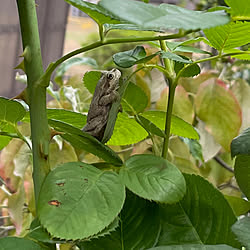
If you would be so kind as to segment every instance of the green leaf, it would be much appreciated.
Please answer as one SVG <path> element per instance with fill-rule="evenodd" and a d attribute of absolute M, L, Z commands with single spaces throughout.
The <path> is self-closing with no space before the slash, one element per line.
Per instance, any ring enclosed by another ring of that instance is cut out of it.
<path fill-rule="evenodd" d="M 43 250 L 48 248 L 44 247 L 43 247 L 33 241 L 24 238 L 10 237 L 5 237 L 0 239 L 0 249 L 3 250 L 13 250 L 11 249 L 25 250 L 29 249 L 30 250 Z"/>
<path fill-rule="evenodd" d="M 233 20 L 250 20 L 250 8 L 249 1 L 247 0 L 225 0 L 226 4 L 231 7 L 230 14 Z"/>
<path fill-rule="evenodd" d="M 193 126 L 189 124 L 180 118 L 176 116 L 172 115 L 171 124 L 171 134 L 174 134 L 180 136 L 198 140 L 199 138 L 199 136 L 197 132 L 193 127 Z M 166 112 L 160 111 L 148 111 L 143 113 L 140 115 L 147 119 L 153 123 L 162 130 L 166 129 L 165 128 L 165 126 Z"/>
<path fill-rule="evenodd" d="M 186 189 L 185 181 L 180 171 L 172 164 L 163 158 L 152 155 L 136 155 L 131 157 L 125 162 L 124 166 L 120 171 L 120 177 L 128 189 L 139 196 L 146 199 L 164 203 L 174 203 L 180 200 L 184 196 Z"/>
<path fill-rule="evenodd" d="M 63 77 L 66 71 L 71 67 L 77 65 L 88 65 L 94 67 L 92 68 L 97 68 L 98 66 L 96 62 L 97 61 L 92 58 L 88 57 L 73 57 L 62 63 L 57 69 L 55 75 L 55 79 L 54 77 L 55 82 L 61 85 L 63 84 Z"/>
<path fill-rule="evenodd" d="M 122 103 L 122 107 L 124 111 L 133 112 L 131 113 L 136 114 L 142 112 L 146 108 L 148 104 L 148 100 L 147 96 L 143 90 L 138 86 L 134 84 L 131 82 L 130 81 L 127 87 L 123 96 Z"/>
<path fill-rule="evenodd" d="M 145 139 L 148 135 L 146 131 L 132 118 L 123 113 L 119 113 L 116 121 L 112 137 L 111 138 L 108 142 L 107 144 L 110 145 L 128 145 L 136 143 Z"/>
<path fill-rule="evenodd" d="M 91 250 L 122 249 L 126 250 L 137 249 L 147 249 L 155 244 L 158 238 L 160 229 L 160 225 L 159 208 L 157 204 L 138 197 L 127 191 L 126 200 L 124 206 L 120 214 L 120 227 L 114 232 L 107 236 L 96 239 L 89 241 L 82 242 L 80 245 L 84 250 Z"/>
<path fill-rule="evenodd" d="M 250 211 L 250 202 L 241 198 L 234 196 L 224 195 L 224 196 L 227 200 L 232 208 L 236 216 L 244 215 L 245 214 L 249 211 Z"/>
<path fill-rule="evenodd" d="M 91 94 L 94 94 L 95 89 L 97 84 L 101 77 L 102 73 L 99 71 L 89 71 L 85 73 L 83 79 L 85 87 L 88 89 Z"/>
<path fill-rule="evenodd" d="M 64 242 L 58 239 L 53 239 L 49 234 L 41 225 L 38 219 L 39 218 L 37 218 L 33 220 L 30 226 L 30 230 L 28 234 L 25 237 L 34 241 L 37 241 L 50 244 L 62 243 Z"/>
<path fill-rule="evenodd" d="M 233 138 L 237 135 L 241 126 L 241 109 L 235 97 L 232 92 L 228 90 L 225 83 L 218 79 L 214 78 L 207 81 L 200 85 L 195 101 L 197 115 L 201 120 L 205 122 L 207 131 L 208 131 L 213 135 L 215 139 L 225 150 L 229 151 L 231 142 Z"/>
<path fill-rule="evenodd" d="M 225 50 L 224 53 L 241 53 L 243 54 L 239 54 L 231 55 L 230 57 L 239 59 L 240 60 L 248 60 L 249 62 L 250 58 L 250 50 L 245 51 L 237 49 L 232 49 L 228 50 Z"/>
<path fill-rule="evenodd" d="M 179 56 L 174 53 L 162 51 L 161 52 L 160 54 L 161 58 L 167 58 L 174 61 L 179 62 L 186 64 L 189 64 L 193 62 L 189 59 L 186 59 L 181 56 Z"/>
<path fill-rule="evenodd" d="M 64 0 L 68 3 L 79 9 L 84 12 L 96 22 L 97 22 L 98 25 L 102 25 L 105 23 L 120 23 L 120 21 L 116 20 L 115 20 L 114 16 L 102 7 L 98 5 L 86 1 L 80 0 Z"/>
<path fill-rule="evenodd" d="M 143 46 L 136 46 L 136 48 L 132 50 L 120 52 L 113 55 L 113 59 L 116 65 L 123 68 L 128 68 L 132 66 L 137 64 L 144 63 L 150 60 L 157 55 L 158 55 L 158 52 L 154 54 L 148 56 L 147 57 L 146 52 Z"/>
<path fill-rule="evenodd" d="M 191 64 L 190 64 L 184 68 L 185 64 L 178 62 L 176 62 L 174 66 L 174 68 L 177 75 L 181 69 L 182 70 L 179 76 L 182 77 L 192 77 L 197 75 L 200 74 L 201 70 L 198 64 L 195 63 Z"/>
<path fill-rule="evenodd" d="M 250 155 L 250 127 L 246 129 L 245 129 L 241 134 L 233 139 L 231 143 L 231 156 L 234 157 L 237 155 L 242 154 Z"/>
<path fill-rule="evenodd" d="M 250 229 L 250 218 L 248 217 L 244 217 L 246 218 L 241 219 L 235 223 L 232 227 L 232 231 L 237 235 L 238 240 L 249 250 L 250 248 L 250 233 L 249 235 Z"/>
<path fill-rule="evenodd" d="M 141 2 L 129 0 L 124 1 L 122 0 L 102 0 L 97 4 L 110 12 L 117 17 L 121 19 L 137 25 L 144 28 L 159 30 L 160 31 L 170 29 L 177 29 L 192 30 L 203 29 L 225 24 L 229 22 L 229 18 L 223 11 L 209 12 L 204 12 L 194 11 L 182 8 L 174 5 L 166 4 L 162 4 L 158 6 L 150 4 L 146 4 Z"/>
<path fill-rule="evenodd" d="M 204 245 L 198 244 L 194 245 L 192 244 L 188 244 L 186 245 L 180 245 L 162 246 L 156 247 L 148 249 L 149 250 L 236 250 L 236 248 L 230 247 L 232 246 L 224 245 Z"/>
<path fill-rule="evenodd" d="M 12 138 L 5 136 L 0 136 L 0 150 L 1 150 L 6 146 L 7 146 L 9 142 L 10 142 Z"/>
<path fill-rule="evenodd" d="M 231 208 L 221 193 L 216 189 L 206 180 L 199 176 L 184 174 L 187 186 L 187 191 L 185 196 L 179 203 L 171 205 L 162 205 L 162 212 L 161 216 L 162 220 L 162 232 L 159 238 L 158 246 L 167 245 L 194 244 L 203 244 L 207 245 L 226 244 L 237 248 L 239 245 L 231 231 L 231 226 L 235 223 L 236 218 Z"/>
<path fill-rule="evenodd" d="M 222 51 L 232 49 L 246 44 L 249 43 L 250 37 L 250 33 L 249 31 L 250 27 L 250 23 L 248 22 L 232 22 L 229 24 L 209 29 L 204 31 L 205 34 L 212 46 L 222 52 Z"/>
<path fill-rule="evenodd" d="M 180 52 L 191 53 L 208 54 L 212 54 L 209 52 L 205 51 L 198 48 L 184 45 L 183 44 L 182 46 L 183 42 L 172 42 L 166 41 L 167 47 L 173 52 Z"/>
<path fill-rule="evenodd" d="M 72 162 L 59 166 L 49 173 L 44 182 L 40 194 L 38 204 L 38 215 L 42 225 L 45 227 L 52 236 L 68 240 L 84 239 L 98 233 L 110 224 L 116 217 L 122 208 L 125 198 L 125 188 L 120 182 L 119 177 L 115 172 L 107 171 L 102 171 L 91 165 L 80 162 Z"/>
<path fill-rule="evenodd" d="M 164 131 L 160 129 L 153 123 L 149 120 L 144 117 L 139 115 L 138 118 L 140 118 L 136 121 L 149 133 L 151 133 L 164 138 L 165 136 Z"/>
<path fill-rule="evenodd" d="M 15 126 L 18 121 L 23 120 L 21 119 L 25 116 L 26 112 L 24 108 L 19 102 L 12 100 L 7 99 L 2 97 L 0 97 L 0 129 L 3 131 L 7 131 L 5 130 L 6 126 L 8 128 L 9 125 L 14 126 Z"/>
<path fill-rule="evenodd" d="M 71 125 L 80 129 L 83 128 L 86 123 L 87 118 L 86 115 L 80 114 L 82 113 L 74 112 L 69 110 L 61 109 L 47 109 L 47 118 L 50 119 L 63 122 Z M 22 122 L 30 122 L 30 116 L 29 112 L 26 112 L 26 114 L 24 118 L 23 117 Z"/>
<path fill-rule="evenodd" d="M 250 197 L 250 155 L 238 155 L 236 158 L 234 167 L 235 177 L 238 184 L 243 193 L 245 194 L 249 201 Z"/>
<path fill-rule="evenodd" d="M 80 113 L 75 112 L 63 109 L 47 109 L 47 115 L 48 119 L 51 119 L 64 122 L 80 129 L 85 125 L 86 121 L 86 116 Z"/>
<path fill-rule="evenodd" d="M 50 119 L 48 121 L 50 126 L 52 126 L 55 130 L 66 133 L 61 135 L 62 138 L 71 143 L 71 145 L 75 147 L 76 148 L 85 150 L 101 158 L 110 163 L 112 163 L 116 165 L 121 165 L 122 161 L 118 155 L 111 149 L 103 144 L 93 137 L 87 133 L 86 133 L 81 130 L 66 123 Z"/>

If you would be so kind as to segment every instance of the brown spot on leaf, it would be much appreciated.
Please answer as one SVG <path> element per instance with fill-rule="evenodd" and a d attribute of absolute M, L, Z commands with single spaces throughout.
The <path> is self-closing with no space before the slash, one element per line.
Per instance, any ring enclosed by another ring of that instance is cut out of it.
<path fill-rule="evenodd" d="M 85 180 L 83 181 L 88 182 L 88 179 L 86 178 L 83 179 Z"/>
<path fill-rule="evenodd" d="M 59 183 L 57 183 L 55 184 L 61 187 L 64 186 L 65 183 L 63 182 Z"/>
<path fill-rule="evenodd" d="M 57 200 L 52 200 L 48 202 L 48 204 L 54 206 L 59 207 L 61 204 L 62 203 Z"/>

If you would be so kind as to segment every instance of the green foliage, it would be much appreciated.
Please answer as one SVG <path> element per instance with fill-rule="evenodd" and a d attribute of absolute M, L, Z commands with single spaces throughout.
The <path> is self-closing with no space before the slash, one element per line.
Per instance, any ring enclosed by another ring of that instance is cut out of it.
<path fill-rule="evenodd" d="M 154 245 L 157 241 L 161 227 L 160 224 L 159 207 L 156 203 L 152 202 L 142 199 L 135 195 L 129 192 L 127 192 L 126 200 L 123 208 L 119 216 L 120 224 L 119 228 L 116 229 L 116 231 L 107 236 L 92 240 L 81 243 L 80 246 L 87 250 L 98 249 L 102 250 L 109 249 L 122 249 L 126 250 L 135 249 L 146 249 Z"/>
<path fill-rule="evenodd" d="M 157 53 L 149 56 L 146 55 L 146 52 L 143 46 L 137 46 L 135 49 L 127 51 L 117 53 L 113 55 L 113 59 L 116 65 L 120 67 L 127 68 L 132 66 L 136 64 L 139 64 L 144 63 L 150 60 L 157 55 Z"/>
<path fill-rule="evenodd" d="M 49 122 L 50 126 L 51 126 L 58 131 L 63 132 L 61 136 L 64 139 L 69 142 L 75 147 L 79 149 L 83 149 L 105 160 L 110 163 L 121 165 L 122 163 L 121 159 L 119 157 L 113 150 L 101 143 L 96 139 L 88 134 L 77 128 L 70 125 L 69 124 L 54 120 L 49 120 Z"/>
<path fill-rule="evenodd" d="M 250 187 L 249 128 L 244 130 L 249 124 L 249 89 L 244 73 L 248 66 L 240 61 L 250 59 L 248 44 L 250 12 L 248 0 L 225 0 L 229 7 L 219 7 L 206 11 L 193 11 L 169 4 L 154 5 L 144 1 L 102 0 L 97 4 L 76 0 L 64 0 L 86 13 L 97 23 L 99 30 L 98 40 L 68 54 L 51 64 L 42 75 L 30 82 L 31 65 L 27 57 L 30 48 L 25 46 L 25 68 L 28 74 L 29 88 L 20 95 L 22 103 L 0 97 L 0 149 L 6 145 L 0 156 L 0 171 L 4 179 L 1 186 L 0 201 L 8 200 L 8 209 L 11 219 L 2 223 L 15 223 L 16 233 L 27 238 L 0 238 L 0 249 L 54 249 L 56 244 L 83 249 L 126 249 L 238 249 L 242 246 L 249 247 L 249 221 L 247 216 L 238 222 L 236 217 L 249 213 Z M 96 70 L 113 67 L 114 63 L 123 69 L 118 91 L 120 97 L 112 103 L 102 142 L 82 130 L 88 117 L 79 112 L 86 112 L 101 75 L 101 71 L 89 71 L 83 77 L 64 77 L 67 70 L 74 65 L 87 65 Z M 107 56 L 104 63 L 96 53 L 91 57 L 72 57 L 98 48 L 104 49 Z M 35 198 L 33 194 L 29 154 L 32 146 L 33 153 L 33 180 L 35 188 Z M 21 13 L 25 8 L 19 8 L 21 21 L 34 25 L 34 20 Z M 54 81 L 60 85 L 56 91 L 49 79 L 56 69 Z M 47 91 L 52 98 L 46 111 L 46 87 L 49 83 Z M 205 62 L 213 61 L 212 68 L 217 72 L 207 71 Z M 26 40 L 31 41 L 33 33 L 24 34 Z M 28 78 L 20 75 L 21 80 L 26 84 Z M 23 101 L 29 100 L 30 112 Z M 20 5 L 34 0 L 17 1 Z M 230 143 L 232 157 L 236 156 L 235 163 L 230 157 Z M 153 32 L 166 31 L 167 35 Z M 115 44 L 120 44 L 114 50 L 111 46 Z M 9 142 L 14 137 L 20 140 Z M 27 210 L 22 206 L 28 204 Z"/>
<path fill-rule="evenodd" d="M 124 111 L 130 112 L 134 114 L 137 114 L 144 111 L 148 104 L 148 99 L 145 93 L 140 87 L 136 85 L 131 82 L 130 81 L 127 87 L 123 96 L 122 103 L 123 112 Z M 137 96 L 136 97 L 136 98 L 133 97 Z"/>
<path fill-rule="evenodd" d="M 192 139 L 199 139 L 199 136 L 196 130 L 189 124 L 180 118 L 176 116 L 173 115 L 171 121 L 171 133 L 179 136 L 186 137 Z M 142 116 L 150 121 L 163 131 L 165 126 L 166 113 L 161 111 L 148 111 L 141 114 L 141 116 Z"/>
<path fill-rule="evenodd" d="M 250 199 L 250 155 L 239 155 L 236 157 L 234 169 L 235 169 L 235 177 L 239 186 L 248 199 Z"/>
<path fill-rule="evenodd" d="M 17 249 L 22 250 L 28 250 L 26 249 L 33 250 L 37 250 L 50 249 L 43 246 L 43 247 L 33 241 L 24 238 L 10 237 L 0 238 L 0 249 L 3 250 Z"/>
<path fill-rule="evenodd" d="M 171 205 L 161 205 L 162 216 L 161 214 L 162 222 L 162 232 L 160 236 L 158 245 L 192 244 L 220 244 L 222 243 L 230 245 L 234 247 L 239 247 L 239 243 L 235 239 L 231 231 L 231 227 L 236 220 L 236 218 L 231 208 L 221 193 L 217 190 L 208 182 L 199 176 L 184 174 L 187 187 L 187 191 L 185 196 L 179 203 Z"/>
<path fill-rule="evenodd" d="M 38 208 L 38 215 L 42 224 L 52 236 L 64 239 L 73 240 L 86 238 L 98 233 L 106 227 L 113 221 L 120 211 L 123 205 L 125 198 L 125 188 L 120 182 L 117 174 L 110 171 L 102 171 L 90 165 L 78 162 L 64 164 L 51 171 L 44 182 L 39 199 Z"/>
<path fill-rule="evenodd" d="M 110 145 L 128 145 L 136 143 L 140 141 L 141 141 L 147 137 L 147 132 L 132 118 L 131 118 L 125 114 L 121 113 L 119 114 L 118 114 L 112 137 L 111 138 L 108 142 L 107 144 Z"/>
<path fill-rule="evenodd" d="M 240 242 L 247 248 L 245 249 L 250 249 L 250 238 L 249 234 L 250 226 L 250 218 L 248 217 L 244 217 L 246 218 L 243 218 L 238 221 L 232 226 L 232 230 L 235 234 Z"/>
<path fill-rule="evenodd" d="M 247 128 L 238 136 L 232 140 L 231 147 L 231 155 L 232 157 L 236 156 L 240 154 L 246 155 L 250 155 L 250 128 Z"/>
<path fill-rule="evenodd" d="M 196 245 L 190 244 L 186 244 L 188 245 L 177 245 L 165 246 L 161 246 L 153 248 L 148 249 L 151 250 L 185 250 L 215 250 L 219 249 L 224 250 L 230 250 L 237 249 L 226 245 L 202 245 L 198 244 Z"/>
<path fill-rule="evenodd" d="M 98 5 L 104 8 L 117 17 L 121 19 L 126 21 L 148 29 L 154 29 L 159 31 L 176 28 L 177 29 L 192 30 L 203 29 L 219 25 L 225 24 L 229 22 L 229 17 L 225 13 L 220 11 L 216 12 L 197 12 L 185 9 L 177 6 L 166 4 L 162 4 L 158 6 L 130 0 L 125 1 L 119 0 L 101 0 Z"/>
<path fill-rule="evenodd" d="M 184 179 L 182 175 L 178 169 L 174 165 L 160 157 L 155 156 L 151 155 L 135 155 L 127 160 L 124 164 L 124 166 L 120 171 L 120 176 L 122 181 L 126 186 L 130 190 L 134 193 L 143 198 L 163 203 L 170 203 L 170 204 L 178 202 L 182 198 L 186 191 L 186 187 Z"/>

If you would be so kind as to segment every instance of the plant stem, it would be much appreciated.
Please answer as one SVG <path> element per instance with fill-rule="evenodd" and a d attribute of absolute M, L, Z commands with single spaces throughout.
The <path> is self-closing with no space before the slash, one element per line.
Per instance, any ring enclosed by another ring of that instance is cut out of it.
<path fill-rule="evenodd" d="M 49 171 L 48 158 L 48 154 L 50 135 L 48 125 L 46 110 L 46 86 L 38 85 L 37 82 L 43 74 L 43 70 L 41 52 L 36 11 L 35 0 L 16 0 L 19 14 L 24 54 L 25 73 L 27 74 L 27 81 L 28 85 L 27 89 L 28 93 L 28 99 L 30 110 L 31 131 L 33 158 L 33 176 L 35 196 L 36 205 L 37 205 L 39 193 L 44 180 Z"/>
<path fill-rule="evenodd" d="M 73 51 L 65 55 L 59 59 L 55 62 L 50 64 L 45 73 L 42 79 L 46 78 L 46 81 L 49 81 L 52 73 L 61 63 L 72 57 L 77 55 L 99 47 L 101 46 L 113 44 L 122 43 L 130 43 L 143 42 L 161 40 L 174 39 L 182 37 L 186 35 L 191 32 L 187 32 L 185 33 L 181 32 L 181 33 L 169 35 L 161 36 L 155 36 L 139 37 L 119 38 L 109 39 L 101 41 L 96 42 L 86 46 Z"/>
<path fill-rule="evenodd" d="M 166 116 L 165 129 L 165 135 L 166 137 L 164 139 L 162 153 L 162 157 L 165 158 L 167 157 L 168 147 L 170 134 L 171 124 L 172 111 L 173 111 L 174 98 L 176 85 L 171 81 L 169 83 L 169 87 L 168 100 Z"/>
<path fill-rule="evenodd" d="M 170 73 L 167 75 L 165 74 L 166 79 L 167 77 L 169 88 L 168 97 L 168 101 L 166 114 L 165 131 L 165 137 L 163 142 L 162 157 L 165 158 L 167 157 L 168 147 L 170 134 L 171 124 L 171 120 L 173 108 L 174 98 L 176 85 L 173 80 L 174 74 L 173 65 L 172 65 L 170 60 L 166 58 L 163 59 L 166 71 Z M 160 41 L 161 48 L 163 51 L 167 51 L 167 49 L 165 41 Z"/>

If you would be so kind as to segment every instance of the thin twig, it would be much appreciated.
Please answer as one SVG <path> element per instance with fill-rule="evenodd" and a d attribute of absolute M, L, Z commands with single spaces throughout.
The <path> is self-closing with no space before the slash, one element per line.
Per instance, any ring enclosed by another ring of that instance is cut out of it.
<path fill-rule="evenodd" d="M 228 165 L 220 158 L 217 156 L 216 157 L 215 155 L 214 160 L 218 163 L 224 168 L 229 171 L 229 172 L 234 173 L 234 170 Z"/>

